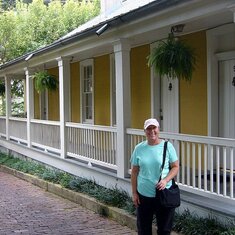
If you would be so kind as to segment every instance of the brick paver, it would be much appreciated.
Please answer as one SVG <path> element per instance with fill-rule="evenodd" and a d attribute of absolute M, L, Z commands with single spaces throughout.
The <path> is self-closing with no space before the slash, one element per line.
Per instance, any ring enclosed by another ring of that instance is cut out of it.
<path fill-rule="evenodd" d="M 27 182 L 6 173 L 0 172 L 0 235 L 10 235 L 17 234 L 31 235 L 42 234 L 65 235 L 81 235 L 86 234 L 92 235 L 97 234 L 102 235 L 106 234 L 107 235 L 136 234 L 136 232 L 109 219 L 102 217 L 95 213 L 86 209 L 75 203 L 57 196 Z"/>

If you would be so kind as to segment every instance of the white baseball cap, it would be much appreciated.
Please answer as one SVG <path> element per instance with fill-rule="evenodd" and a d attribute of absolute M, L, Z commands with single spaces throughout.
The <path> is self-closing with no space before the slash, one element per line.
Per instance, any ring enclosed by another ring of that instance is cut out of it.
<path fill-rule="evenodd" d="M 145 120 L 144 125 L 144 130 L 145 130 L 151 125 L 158 127 L 159 127 L 159 123 L 156 119 L 152 118 Z"/>

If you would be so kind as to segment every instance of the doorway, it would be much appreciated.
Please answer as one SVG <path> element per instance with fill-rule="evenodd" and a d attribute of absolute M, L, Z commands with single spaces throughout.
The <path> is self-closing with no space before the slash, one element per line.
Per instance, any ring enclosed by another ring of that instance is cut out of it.
<path fill-rule="evenodd" d="M 169 79 L 163 76 L 160 80 L 161 91 L 160 92 L 160 101 L 161 99 L 160 105 L 161 105 L 160 109 L 161 123 L 162 131 L 167 132 L 179 133 L 179 84 L 178 79 Z"/>
<path fill-rule="evenodd" d="M 219 137 L 234 139 L 235 139 L 235 59 L 231 59 L 227 60 L 219 61 L 219 133 Z M 230 163 L 230 159 L 226 157 L 226 165 L 229 170 L 231 168 Z M 235 164 L 232 169 L 235 170 Z M 234 151 L 235 153 L 235 148 Z"/>

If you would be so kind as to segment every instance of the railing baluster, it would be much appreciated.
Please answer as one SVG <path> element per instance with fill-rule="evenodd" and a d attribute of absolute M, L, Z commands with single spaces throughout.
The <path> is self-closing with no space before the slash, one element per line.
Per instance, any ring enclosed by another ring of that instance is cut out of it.
<path fill-rule="evenodd" d="M 195 162 L 195 153 L 196 155 L 195 150 L 195 145 L 193 142 L 192 147 L 192 185 L 195 189 L 195 175 L 196 177 L 195 170 L 195 165 L 196 167 Z"/>
<path fill-rule="evenodd" d="M 187 146 L 187 185 L 191 185 L 190 180 L 190 145 L 187 141 L 186 148 Z"/>
<path fill-rule="evenodd" d="M 213 165 L 213 147 L 211 144 L 209 147 L 210 152 L 209 156 L 210 166 L 210 192 L 211 192 L 215 191 L 213 189 L 214 184 L 213 183 L 214 178 Z"/>
<path fill-rule="evenodd" d="M 216 146 L 216 191 L 218 195 L 220 192 L 220 150 L 218 146 Z"/>
<path fill-rule="evenodd" d="M 234 196 L 234 169 L 233 171 L 234 167 L 233 169 L 234 163 L 234 148 L 230 148 L 230 197 L 233 198 Z"/>
<path fill-rule="evenodd" d="M 198 188 L 201 189 L 201 176 L 202 178 L 201 171 L 201 155 L 202 151 L 201 144 L 198 144 Z"/>
<path fill-rule="evenodd" d="M 204 189 L 206 192 L 208 187 L 207 182 L 207 167 L 208 153 L 208 146 L 206 145 L 204 145 Z"/>
<path fill-rule="evenodd" d="M 227 154 L 226 147 L 223 147 L 223 195 L 226 196 L 227 194 L 226 180 L 227 176 L 226 170 L 227 170 L 226 162 Z"/>
<path fill-rule="evenodd" d="M 178 141 L 175 142 L 177 155 L 178 156 L 179 166 L 181 165 L 181 160 L 179 154 L 179 148 L 180 142 Z M 179 182 L 180 181 L 181 167 L 179 167 L 179 171 L 177 175 L 177 182 Z"/>
<path fill-rule="evenodd" d="M 182 184 L 185 184 L 185 146 L 184 142 L 181 142 L 182 150 L 181 148 L 182 154 L 182 161 L 181 159 L 182 167 Z"/>

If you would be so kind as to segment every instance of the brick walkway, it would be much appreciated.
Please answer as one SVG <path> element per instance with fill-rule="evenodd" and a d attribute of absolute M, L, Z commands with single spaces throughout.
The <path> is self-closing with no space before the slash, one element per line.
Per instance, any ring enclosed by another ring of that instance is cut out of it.
<path fill-rule="evenodd" d="M 40 234 L 69 235 L 86 234 L 92 235 L 97 234 L 102 235 L 106 234 L 107 235 L 135 234 L 137 233 L 111 220 L 102 217 L 84 208 L 77 204 L 45 191 L 40 188 L 6 173 L 0 172 L 0 235 L 10 235 L 17 234 L 32 235 Z"/>

